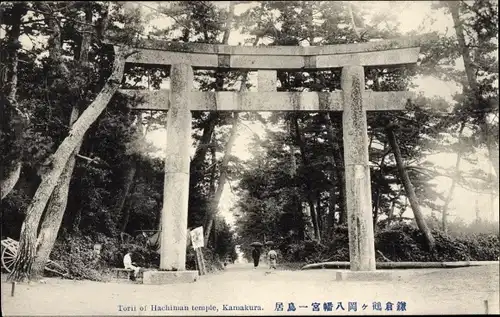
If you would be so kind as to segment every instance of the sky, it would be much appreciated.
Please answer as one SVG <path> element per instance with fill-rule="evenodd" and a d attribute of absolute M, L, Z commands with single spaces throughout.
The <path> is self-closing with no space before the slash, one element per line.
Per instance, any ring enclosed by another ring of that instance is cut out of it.
<path fill-rule="evenodd" d="M 431 1 L 400 1 L 398 5 L 398 19 L 401 31 L 406 32 L 413 30 L 427 31 L 434 30 L 450 35 L 454 34 L 452 19 L 443 13 L 431 10 Z M 488 194 L 478 194 L 457 186 L 449 208 L 449 220 L 457 216 L 469 223 L 476 218 L 476 206 L 480 211 L 479 216 L 484 219 L 498 221 L 498 214 L 499 204 L 498 197 L 492 200 L 492 196 Z M 414 80 L 417 87 L 415 91 L 422 92 L 428 97 L 439 96 L 451 102 L 453 94 L 460 92 L 460 87 L 451 82 L 447 82 L 431 77 L 425 77 Z M 249 143 L 254 132 L 261 137 L 265 137 L 263 126 L 259 124 L 246 123 L 240 126 L 235 146 L 232 153 L 241 159 L 251 160 L 253 155 L 249 151 Z M 231 211 L 237 199 L 228 186 L 226 186 L 219 207 L 219 211 L 226 219 L 232 225 L 235 219 Z M 444 153 L 438 153 L 427 157 L 427 160 L 445 168 L 454 166 L 456 159 L 456 154 Z M 476 164 L 471 164 L 463 161 L 462 166 L 463 170 L 479 167 L 489 173 L 493 173 L 491 164 L 483 153 L 479 153 Z M 366 5 L 373 9 L 381 11 L 394 10 L 394 2 L 388 1 L 381 1 L 373 2 L 355 2 L 359 5 Z M 165 130 L 152 131 L 148 137 L 157 147 L 164 149 L 166 137 Z M 431 182 L 437 185 L 437 190 L 446 194 L 451 186 L 451 180 L 444 177 L 437 177 Z M 244 39 L 238 32 L 232 32 L 229 39 L 229 45 L 236 45 Z M 235 14 L 237 15 L 248 9 L 252 4 L 240 4 L 235 6 Z M 403 214 L 407 217 L 413 217 L 410 207 Z M 164 19 L 151 22 L 160 25 L 167 23 Z M 228 1 L 220 1 L 218 5 L 227 7 Z M 424 208 L 424 213 L 429 214 L 433 212 L 429 209 Z M 460 59 L 456 65 L 463 68 L 463 64 Z"/>

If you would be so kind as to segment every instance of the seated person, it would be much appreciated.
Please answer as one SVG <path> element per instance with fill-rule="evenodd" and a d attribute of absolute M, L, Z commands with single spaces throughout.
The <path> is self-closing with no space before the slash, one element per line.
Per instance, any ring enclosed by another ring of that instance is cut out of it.
<path fill-rule="evenodd" d="M 130 269 L 134 270 L 133 275 L 133 281 L 137 277 L 140 271 L 140 267 L 134 265 L 136 264 L 132 262 L 132 256 L 133 252 L 131 251 L 130 251 L 124 256 L 123 260 L 124 268 L 126 269 Z"/>

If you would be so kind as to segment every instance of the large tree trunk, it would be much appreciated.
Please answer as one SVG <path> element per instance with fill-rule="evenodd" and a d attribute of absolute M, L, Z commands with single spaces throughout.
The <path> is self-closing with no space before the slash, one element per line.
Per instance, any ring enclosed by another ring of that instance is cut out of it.
<path fill-rule="evenodd" d="M 216 244 L 217 238 L 217 221 L 218 221 L 217 217 L 214 217 L 213 219 L 212 232 L 213 230 L 212 237 L 212 248 L 215 250 L 217 246 L 217 242 Z"/>
<path fill-rule="evenodd" d="M 435 241 L 422 213 L 412 184 L 408 174 L 404 166 L 402 157 L 392 126 L 389 126 L 386 130 L 388 140 L 393 152 L 395 158 L 398 171 L 414 214 L 415 219 L 418 227 L 424 235 L 428 248 L 430 251 L 434 250 L 435 245 Z"/>
<path fill-rule="evenodd" d="M 82 40 L 80 44 L 80 49 L 78 59 L 82 66 L 88 66 L 88 58 L 92 37 L 91 38 L 92 26 L 92 19 L 93 15 L 91 3 L 87 3 L 85 10 L 85 19 L 86 27 L 84 27 L 85 32 L 83 33 Z M 107 22 L 102 22 L 105 23 Z"/>
<path fill-rule="evenodd" d="M 217 178 L 216 176 L 217 172 L 216 155 L 216 151 L 215 147 L 211 146 L 210 148 L 211 158 L 211 165 L 209 185 L 209 197 L 215 197 L 217 188 L 216 187 L 216 182 Z M 210 214 L 214 211 L 208 210 L 206 212 L 205 217 L 203 225 L 208 226 L 210 219 L 214 219 L 214 215 Z M 205 246 L 207 246 L 209 240 L 209 236 L 210 234 L 205 233 L 204 239 L 205 243 Z M 213 220 L 213 224 L 211 226 L 215 228 L 216 225 L 215 220 Z M 215 248 L 215 243 L 213 247 Z"/>
<path fill-rule="evenodd" d="M 303 221 L 304 215 L 303 217 L 304 213 L 302 206 L 301 200 L 299 198 L 298 194 L 295 194 L 292 200 L 294 208 L 294 212 L 295 212 L 297 217 L 300 222 L 298 226 L 298 239 L 303 242 L 306 238 L 306 233 L 305 222 Z"/>
<path fill-rule="evenodd" d="M 193 171 L 195 174 L 205 159 L 207 151 L 208 151 L 209 147 L 213 155 L 214 145 L 210 144 L 218 121 L 220 116 L 217 112 L 211 112 L 206 121 L 202 136 L 192 161 Z M 208 243 L 212 228 L 214 216 L 215 216 L 224 185 L 226 176 L 224 172 L 225 167 L 223 162 L 221 168 L 221 173 L 218 187 L 215 189 L 214 169 L 211 170 L 212 177 L 210 183 L 211 201 L 205 215 L 204 224 L 204 242 L 206 246 Z M 234 13 L 234 3 L 230 3 L 228 15 L 226 19 L 226 24 L 221 44 L 226 45 L 227 46 L 231 30 L 230 26 L 232 22 Z M 215 77 L 216 90 L 223 90 L 224 80 L 224 74 L 220 72 L 216 72 Z M 208 40 L 208 34 L 205 34 L 205 39 Z M 215 161 L 212 162 L 214 168 L 215 168 Z M 232 135 L 231 133 L 229 140 L 231 140 Z M 227 158 L 225 154 L 224 159 Z M 233 123 L 233 129 L 235 127 Z"/>
<path fill-rule="evenodd" d="M 347 224 L 347 204 L 346 197 L 345 174 L 345 169 L 342 149 L 337 141 L 337 140 L 341 141 L 342 137 L 337 135 L 333 129 L 333 124 L 336 124 L 336 119 L 332 113 L 328 113 L 329 121 L 327 124 L 328 129 L 327 131 L 330 139 L 333 152 L 332 153 L 332 158 L 334 162 L 335 166 L 335 170 L 337 177 L 337 181 L 339 189 L 339 205 L 340 209 L 339 220 L 339 224 Z"/>
<path fill-rule="evenodd" d="M 460 7 L 461 4 L 460 1 L 448 1 L 447 3 L 451 13 L 458 41 L 462 55 L 463 60 L 467 79 L 471 89 L 474 93 L 477 92 L 477 84 L 475 72 L 469 49 L 470 48 L 466 45 L 463 25 L 459 15 Z"/>
<path fill-rule="evenodd" d="M 125 177 L 125 181 L 120 195 L 116 204 L 115 211 L 115 215 L 122 215 L 120 227 L 118 228 L 120 232 L 124 232 L 127 226 L 129 221 L 131 208 L 124 208 L 128 196 L 131 190 L 133 184 L 137 169 L 138 163 L 134 154 L 130 158 L 130 162 Z M 140 142 L 146 142 L 146 136 L 149 129 L 149 124 L 144 128 L 142 120 L 142 116 L 140 113 L 137 117 L 137 124 L 135 130 L 136 136 Z"/>
<path fill-rule="evenodd" d="M 457 157 L 455 167 L 455 171 L 449 191 L 444 203 L 442 211 L 442 230 L 447 234 L 447 218 L 449 205 L 451 202 L 456 185 L 459 179 L 460 173 L 460 165 L 463 152 L 462 151 L 462 137 L 463 131 L 465 127 L 465 121 L 462 121 L 460 126 L 458 138 L 458 145 L 459 143 Z"/>
<path fill-rule="evenodd" d="M 49 162 L 46 164 L 47 170 L 43 173 L 41 183 L 38 188 L 26 213 L 26 217 L 21 228 L 19 247 L 14 265 L 14 269 L 9 276 L 9 280 L 20 281 L 30 279 L 32 272 L 32 264 L 35 256 L 37 231 L 42 214 L 53 191 L 56 186 L 63 171 L 66 166 L 69 159 L 83 139 L 86 132 L 104 110 L 114 94 L 120 86 L 123 76 L 126 54 L 125 50 L 114 46 L 115 56 L 112 73 L 106 82 L 103 88 L 92 103 L 82 114 L 72 127 L 69 134 L 51 157 Z"/>
<path fill-rule="evenodd" d="M 388 213 L 387 221 L 386 225 L 386 228 L 389 228 L 394 217 L 394 212 L 396 199 L 394 199 L 391 204 L 391 207 Z"/>
<path fill-rule="evenodd" d="M 318 226 L 320 234 L 322 237 L 325 230 L 323 218 L 323 214 L 321 204 L 321 193 L 317 193 L 316 202 L 316 210 Z"/>
<path fill-rule="evenodd" d="M 306 181 L 306 185 L 308 193 L 307 194 L 307 201 L 310 208 L 311 217 L 313 226 L 314 234 L 315 239 L 319 242 L 321 241 L 321 237 L 319 227 L 318 219 L 314 203 L 314 195 L 311 182 L 307 177 Z M 306 169 L 310 168 L 310 164 L 305 151 L 305 143 L 303 139 L 302 140 L 302 135 L 300 129 L 297 116 L 295 115 L 293 118 L 293 124 L 295 132 L 295 139 L 300 151 L 301 158 Z"/>
<path fill-rule="evenodd" d="M 216 216 L 219 203 L 227 177 L 227 168 L 233 145 L 237 135 L 236 133 L 239 121 L 239 117 L 238 113 L 233 113 L 233 124 L 228 141 L 226 145 L 225 152 L 220 169 L 220 175 L 218 185 L 214 195 L 209 206 L 205 219 L 204 234 L 205 232 L 204 242 L 206 246 L 212 230 L 215 215 Z M 234 12 L 234 3 L 230 3 L 228 15 L 226 19 L 226 25 L 222 44 L 227 44 L 229 39 Z M 243 77 L 240 88 L 240 92 L 246 91 L 246 85 L 248 78 L 248 72 L 243 75 Z M 223 78 L 220 73 L 216 79 L 218 89 L 223 88 Z M 255 39 L 254 46 L 257 45 L 260 38 Z"/>
<path fill-rule="evenodd" d="M 46 212 L 37 239 L 37 253 L 33 263 L 32 279 L 36 279 L 43 276 L 44 268 L 49 258 L 58 234 L 67 205 L 70 184 L 76 162 L 76 155 L 79 153 L 83 140 L 76 146 L 74 151 L 70 156 L 48 203 Z M 59 66 L 64 64 L 61 51 L 62 47 L 61 36 L 61 32 L 57 23 L 50 15 L 46 15 L 46 19 L 51 21 L 52 33 L 50 40 L 49 54 Z M 79 54 L 79 61 L 82 66 L 86 66 L 88 61 L 88 54 L 91 39 L 90 32 L 85 32 L 83 36 Z M 77 101 L 73 106 L 68 126 L 72 127 L 78 118 L 79 114 L 79 105 Z M 87 5 L 85 14 L 86 18 L 86 23 L 91 24 L 92 20 L 92 9 L 90 5 Z M 65 76 L 70 75 L 66 72 Z"/>
<path fill-rule="evenodd" d="M 211 148 L 210 144 L 219 116 L 217 112 L 211 112 L 208 117 L 205 123 L 202 136 L 199 142 L 197 147 L 193 158 L 191 164 L 194 170 L 198 169 L 205 160 L 206 154 L 209 148 Z"/>
<path fill-rule="evenodd" d="M 494 183 L 496 184 L 497 190 L 497 194 L 498 192 L 499 180 L 500 173 L 499 168 L 499 148 L 498 139 L 497 141 L 491 132 L 490 134 L 487 134 L 487 146 L 489 158 L 495 172 L 496 177 L 496 181 Z"/>
<path fill-rule="evenodd" d="M 479 86 L 477 79 L 477 70 L 472 60 L 470 51 L 465 41 L 465 37 L 463 23 L 460 19 L 460 2 L 456 1 L 448 1 L 447 3 L 451 13 L 463 60 L 469 88 L 472 92 L 479 103 L 484 99 L 478 86 Z M 498 136 L 495 136 L 487 120 L 488 112 L 483 111 L 483 112 L 478 113 L 478 119 L 480 131 L 480 136 L 487 148 L 489 160 L 495 171 L 494 180 L 495 191 L 498 193 L 499 180 L 500 176 L 499 165 L 499 151 Z"/>
<path fill-rule="evenodd" d="M 447 3 L 451 13 L 455 29 L 463 60 L 468 83 L 470 89 L 478 101 L 481 101 L 483 98 L 479 89 L 476 75 L 477 71 L 472 59 L 468 45 L 466 44 L 463 23 L 460 19 L 460 9 L 461 1 L 448 1 Z M 496 176 L 496 184 L 499 185 L 499 162 L 498 139 L 491 132 L 491 130 L 487 121 L 487 116 L 488 112 L 483 112 L 478 114 L 480 131 L 482 139 L 486 146 L 489 154 L 489 159 L 495 170 Z"/>
<path fill-rule="evenodd" d="M 318 242 L 321 242 L 321 236 L 318 215 L 317 211 L 315 207 L 314 201 L 312 197 L 308 197 L 307 200 L 308 204 L 310 208 L 311 220 L 313 225 L 314 237 Z"/>
<path fill-rule="evenodd" d="M 8 43 L 7 45 L 9 50 L 8 65 L 8 81 L 6 84 L 7 89 L 3 92 L 7 95 L 8 100 L 12 103 L 12 106 L 17 106 L 17 101 L 16 97 L 17 93 L 18 75 L 18 64 L 19 60 L 18 55 L 18 51 L 22 46 L 19 40 L 21 28 L 22 17 L 27 13 L 26 4 L 22 3 L 14 3 L 11 12 L 11 28 L 6 32 L 6 36 Z"/>
<path fill-rule="evenodd" d="M 332 169 L 329 174 L 330 174 L 330 181 L 332 182 L 332 186 L 329 192 L 329 197 L 328 212 L 326 222 L 326 231 L 328 236 L 331 237 L 334 231 L 335 223 L 335 216 L 337 200 L 336 188 L 337 180 L 335 173 L 336 174 Z"/>
<path fill-rule="evenodd" d="M 233 21 L 234 12 L 234 8 L 235 4 L 233 0 L 229 2 L 228 15 L 226 19 L 226 23 L 224 28 L 224 32 L 223 36 L 222 43 L 223 44 L 227 45 L 229 40 L 231 29 L 231 25 Z"/>
<path fill-rule="evenodd" d="M 47 25 L 51 32 L 47 42 L 49 51 L 49 57 L 55 64 L 59 69 L 60 73 L 67 78 L 69 75 L 69 71 L 66 66 L 62 59 L 62 36 L 61 27 L 59 23 L 54 15 L 54 11 L 51 7 L 51 4 L 47 2 L 39 2 L 38 5 L 42 11 L 45 21 Z"/>
<path fill-rule="evenodd" d="M 78 207 L 72 218 L 71 227 L 71 233 L 77 233 L 80 231 L 80 227 L 83 209 L 84 209 L 83 206 Z"/>
<path fill-rule="evenodd" d="M 2 179 L 0 182 L 0 187 L 1 199 L 5 198 L 12 190 L 14 188 L 18 181 L 20 177 L 21 172 L 22 164 L 21 162 L 17 162 L 15 166 L 11 172 L 5 173 L 8 175 L 4 175 L 4 171 L 7 169 L 2 166 L 1 168 L 2 170 Z"/>
<path fill-rule="evenodd" d="M 294 223 L 296 226 L 298 239 L 302 242 L 305 238 L 305 231 L 303 219 L 303 212 L 301 204 L 299 197 L 298 190 L 296 186 L 296 182 L 295 175 L 296 177 L 297 166 L 295 154 L 295 146 L 290 144 L 290 160 L 289 173 L 290 177 L 293 181 L 292 196 L 291 206 L 291 210 L 293 214 Z M 288 126 L 289 134 L 294 138 L 293 126 L 290 120 Z"/>
<path fill-rule="evenodd" d="M 69 188 L 71 177 L 75 164 L 75 159 L 74 156 L 70 158 L 48 203 L 46 212 L 38 234 L 36 251 L 36 256 L 33 263 L 32 279 L 37 279 L 43 276 L 44 269 L 54 245 L 64 214 L 67 205 Z"/>
<path fill-rule="evenodd" d="M 210 146 L 209 145 L 214 131 L 220 115 L 216 112 L 211 112 L 208 117 L 203 132 L 201 139 L 196 150 L 192 161 L 192 165 L 195 169 L 200 166 L 203 162 L 205 158 L 207 152 Z M 221 44 L 226 45 L 228 44 L 228 42 L 231 30 L 231 24 L 233 20 L 234 10 L 234 3 L 230 1 L 228 15 L 226 19 L 226 24 Z M 223 90 L 224 76 L 220 72 L 216 72 L 216 90 Z M 205 40 L 208 41 L 208 37 L 205 37 Z"/>
<path fill-rule="evenodd" d="M 7 58 L 7 67 L 8 80 L 5 86 L 7 88 L 3 91 L 6 101 L 2 100 L 2 130 L 5 130 L 5 137 L 9 138 L 4 140 L 5 144 L 5 150 L 18 152 L 16 144 L 22 139 L 22 131 L 21 124 L 25 119 L 18 108 L 17 100 L 18 68 L 18 51 L 21 46 L 19 39 L 21 32 L 21 26 L 22 18 L 27 12 L 25 3 L 14 3 L 11 12 L 11 28 L 6 32 L 7 44 L 9 55 Z M 20 177 L 22 165 L 20 153 L 11 153 L 14 155 L 9 155 L 8 159 L 0 165 L 0 200 L 7 196 L 15 186 Z M 2 154 L 7 156 L 7 153 Z"/>
<path fill-rule="evenodd" d="M 115 211 L 117 215 L 122 214 L 122 220 L 120 224 L 120 229 L 119 227 L 120 232 L 124 232 L 128 224 L 130 215 L 130 208 L 127 208 L 124 210 L 125 203 L 128 196 L 133 183 L 137 168 L 136 162 L 134 160 L 131 164 L 126 174 L 125 179 L 125 183 L 121 194 L 117 203 Z"/>
<path fill-rule="evenodd" d="M 207 217 L 205 223 L 205 231 L 204 229 L 205 237 L 205 245 L 207 245 L 210 236 L 213 223 L 215 215 L 217 214 L 217 210 L 223 191 L 227 177 L 227 169 L 232 149 L 234 145 L 237 134 L 237 130 L 239 122 L 239 117 L 238 113 L 234 113 L 233 118 L 233 124 L 227 144 L 226 144 L 224 156 L 222 162 L 220 166 L 220 175 L 218 185 L 214 195 L 211 200 L 209 209 L 207 213 Z"/>
<path fill-rule="evenodd" d="M 122 210 L 122 216 L 121 220 L 120 229 L 119 227 L 120 232 L 126 232 L 127 227 L 130 222 L 131 211 L 132 211 L 136 203 L 134 199 L 131 198 L 133 197 L 129 197 L 125 202 L 124 206 Z M 129 190 L 132 192 L 134 191 L 135 185 Z"/>
<path fill-rule="evenodd" d="M 373 226 L 375 231 L 377 228 L 376 224 L 377 224 L 379 216 L 380 203 L 382 194 L 380 188 L 377 188 L 376 191 L 375 201 L 373 213 Z M 384 145 L 383 149 L 384 153 L 381 158 L 379 173 L 380 180 L 384 181 L 385 177 L 383 173 L 383 170 L 385 166 L 385 159 L 388 153 L 390 153 L 385 150 L 387 145 L 385 142 Z"/>
<path fill-rule="evenodd" d="M 216 155 L 216 151 L 215 147 L 211 147 L 210 151 L 211 153 L 211 161 L 212 167 L 210 173 L 210 179 L 209 190 L 210 196 L 213 196 L 215 194 L 216 188 L 216 180 L 217 166 L 216 161 L 217 163 Z"/>

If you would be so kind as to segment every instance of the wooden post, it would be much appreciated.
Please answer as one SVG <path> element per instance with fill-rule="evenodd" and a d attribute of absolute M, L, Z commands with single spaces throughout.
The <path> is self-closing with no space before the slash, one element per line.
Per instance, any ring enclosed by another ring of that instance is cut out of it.
<path fill-rule="evenodd" d="M 206 264 L 203 253 L 202 248 L 200 248 L 200 252 L 201 264 L 203 275 L 205 275 L 207 273 Z"/>
<path fill-rule="evenodd" d="M 196 268 L 198 271 L 200 276 L 201 274 L 202 276 L 201 264 L 199 255 L 198 248 L 196 248 L 194 249 L 195 253 L 195 258 Z"/>
<path fill-rule="evenodd" d="M 343 116 L 343 129 L 346 193 L 349 239 L 350 261 L 350 270 L 355 271 L 376 271 L 375 255 L 374 236 L 372 213 L 372 206 L 367 129 L 366 112 L 363 105 L 364 77 L 364 70 L 362 66 L 347 66 L 342 69 L 341 82 L 344 103 Z"/>
<path fill-rule="evenodd" d="M 15 293 L 15 288 L 16 282 L 11 282 L 11 297 L 14 297 Z"/>
<path fill-rule="evenodd" d="M 206 269 L 203 254 L 201 248 L 195 248 L 196 258 L 197 268 L 200 275 L 205 275 L 206 273 Z"/>
<path fill-rule="evenodd" d="M 196 252 L 195 255 L 195 267 L 196 271 L 200 272 L 198 260 L 198 256 Z"/>
<path fill-rule="evenodd" d="M 160 270 L 185 271 L 188 211 L 191 132 L 190 94 L 193 83 L 193 75 L 192 66 L 185 64 L 171 65 L 170 75 L 171 79 L 170 109 L 167 118 L 167 142 L 165 164 L 165 174 L 162 218 Z"/>

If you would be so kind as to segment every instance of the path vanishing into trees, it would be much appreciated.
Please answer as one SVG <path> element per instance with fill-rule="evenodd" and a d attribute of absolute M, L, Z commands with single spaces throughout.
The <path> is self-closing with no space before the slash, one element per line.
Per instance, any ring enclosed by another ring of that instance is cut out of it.
<path fill-rule="evenodd" d="M 490 303 L 490 313 L 498 312 L 499 286 L 499 271 L 498 264 L 464 268 L 444 269 L 394 270 L 396 278 L 392 281 L 357 282 L 353 281 L 337 282 L 333 270 L 313 270 L 301 271 L 279 270 L 269 273 L 264 266 L 253 271 L 251 264 L 236 264 L 228 266 L 226 270 L 220 273 L 203 276 L 196 283 L 171 285 L 148 285 L 127 283 L 79 281 L 55 279 L 47 279 L 45 284 L 28 285 L 24 284 L 17 285 L 14 298 L 10 296 L 11 287 L 2 275 L 2 304 L 4 316 L 23 315 L 69 315 L 73 314 L 112 315 L 180 315 L 180 311 L 151 311 L 151 305 L 165 306 L 170 305 L 180 306 L 187 305 L 190 309 L 181 313 L 190 315 L 240 314 L 246 311 L 237 311 L 223 310 L 223 305 L 234 305 L 261 306 L 263 314 L 287 314 L 288 304 L 293 302 L 298 314 L 327 314 L 332 312 L 324 311 L 323 303 L 333 302 L 333 313 L 339 302 L 343 302 L 344 313 L 357 314 L 392 313 L 387 311 L 377 312 L 372 309 L 372 302 L 381 302 L 383 311 L 388 301 L 396 304 L 399 300 L 406 302 L 406 311 L 410 314 L 447 313 L 485 313 L 484 300 L 488 299 Z M 207 306 L 214 305 L 218 311 L 203 312 L 191 310 L 193 306 Z M 129 312 L 119 311 L 119 305 L 135 306 L 137 310 Z M 358 303 L 357 312 L 347 311 L 349 301 Z M 277 302 L 283 302 L 284 312 L 274 311 Z M 312 303 L 319 303 L 320 312 L 312 311 Z M 139 311 L 141 305 L 147 305 L 147 311 L 143 313 Z M 367 305 L 366 310 L 361 309 L 363 304 Z M 398 313 L 394 304 L 394 314 Z M 247 311 L 249 315 L 256 311 Z M 339 307 L 338 313 L 343 313 Z"/>

